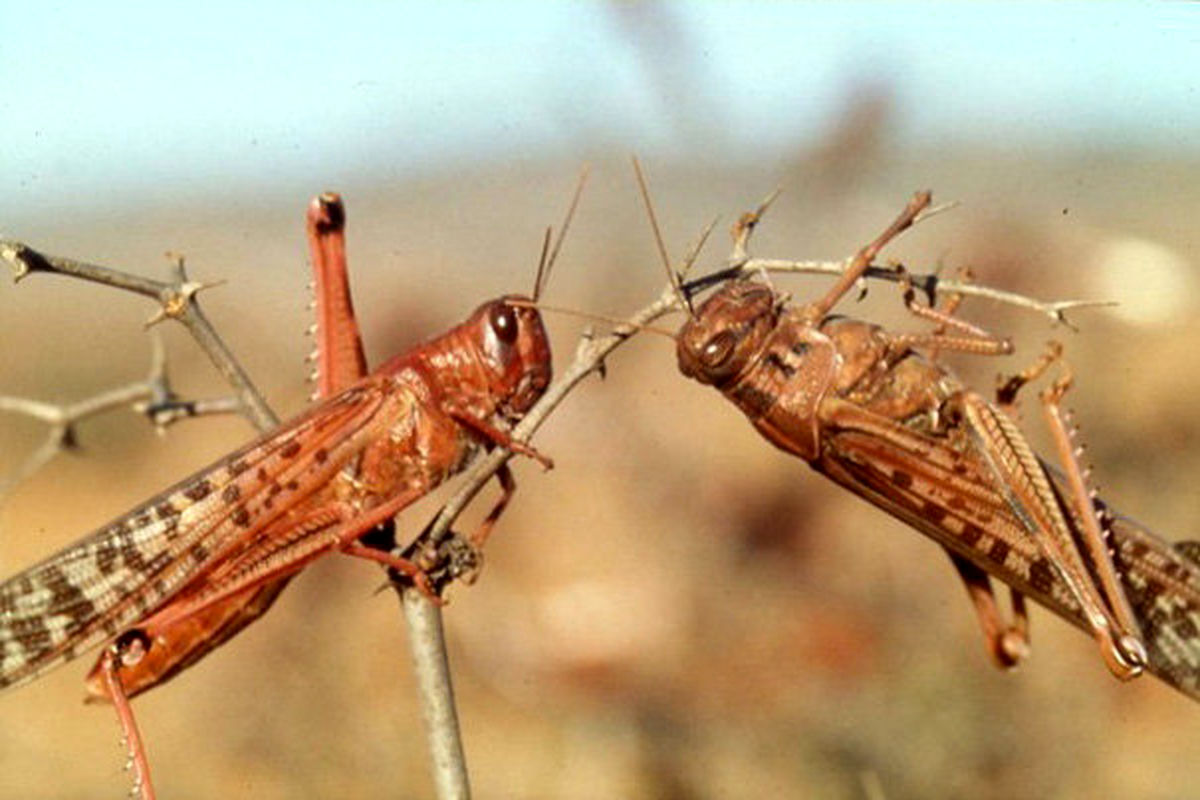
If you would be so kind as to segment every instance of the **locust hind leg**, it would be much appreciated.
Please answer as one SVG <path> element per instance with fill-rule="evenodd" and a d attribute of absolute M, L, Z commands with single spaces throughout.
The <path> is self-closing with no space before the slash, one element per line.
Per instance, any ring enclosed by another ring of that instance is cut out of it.
<path fill-rule="evenodd" d="M 148 757 L 127 695 L 121 681 L 119 670 L 122 664 L 135 664 L 148 645 L 141 633 L 135 629 L 123 636 L 106 648 L 98 666 L 105 694 L 114 706 L 128 755 L 127 769 L 132 770 L 134 780 L 129 796 L 143 800 L 155 800 L 155 794 L 151 780 Z"/>
<path fill-rule="evenodd" d="M 1069 485 L 1072 501 L 1069 507 L 1080 531 L 1077 541 L 1084 549 L 1093 568 L 1094 583 L 1100 590 L 1105 604 L 1115 619 L 1113 649 L 1102 649 L 1106 663 L 1114 674 L 1123 679 L 1135 677 L 1149 661 L 1138 625 L 1116 571 L 1103 518 L 1096 511 L 1094 501 L 1095 493 L 1087 483 L 1087 469 L 1078 461 L 1083 448 L 1075 443 L 1077 432 L 1060 403 L 1073 381 L 1069 368 L 1063 363 L 1064 375 L 1039 395 L 1045 417 Z M 1051 340 L 1038 360 L 1021 372 L 1001 382 L 996 389 L 997 403 L 1015 418 L 1016 395 L 1024 385 L 1040 377 L 1056 362 L 1062 363 L 1062 344 Z"/>
<path fill-rule="evenodd" d="M 962 391 L 956 397 L 953 404 L 971 438 L 974 448 L 990 469 L 1002 496 L 1018 521 L 1043 552 L 1080 606 L 1081 616 L 1100 646 L 1102 656 L 1111 673 L 1123 680 L 1138 676 L 1147 662 L 1144 645 L 1120 587 L 1086 488 L 1082 490 L 1083 503 L 1076 501 L 1073 511 L 1011 417 L 972 391 Z M 1065 467 L 1083 477 L 1069 445 L 1069 433 L 1062 429 L 1069 446 L 1062 450 Z M 1054 357 L 1049 357 L 1022 374 L 1026 380 L 1045 370 Z M 1054 407 L 1064 388 L 1043 396 L 1043 403 Z M 1024 381 L 1019 380 L 1012 396 Z M 1089 570 L 1089 560 L 1097 572 Z M 1056 427 L 1050 410 L 1051 426 Z"/>
<path fill-rule="evenodd" d="M 114 705 L 130 751 L 130 764 L 135 777 L 134 794 L 146 800 L 154 800 L 149 768 L 129 700 L 193 664 L 266 613 L 292 576 L 285 575 L 258 585 L 171 621 L 169 613 L 143 620 L 143 627 L 126 632 L 100 659 L 87 678 L 88 701 L 108 700 Z M 327 193 L 314 198 L 308 210 L 307 229 L 316 291 L 318 396 L 327 396 L 354 383 L 366 373 L 366 365 L 349 291 L 344 238 L 345 211 L 337 195 Z"/>
<path fill-rule="evenodd" d="M 977 615 L 985 640 L 985 645 L 994 663 L 1000 668 L 1007 669 L 1014 667 L 1030 653 L 1029 622 L 1024 594 L 1014 588 L 1010 588 L 1013 622 L 1007 625 L 998 609 L 988 573 L 952 551 L 946 551 L 964 584 Z M 1015 419 L 1016 415 L 1015 396 L 1024 385 L 1038 378 L 1061 354 L 1061 345 L 1052 341 L 1047 351 L 1036 362 L 1020 372 L 999 382 L 996 391 L 996 403 Z M 929 316 L 917 311 L 910 284 L 905 287 L 905 301 L 911 311 L 920 316 Z M 954 294 L 941 314 L 952 315 L 962 297 Z M 947 324 L 940 324 L 933 335 L 941 335 L 946 331 Z"/>
<path fill-rule="evenodd" d="M 968 560 L 949 550 L 946 551 L 964 584 L 973 605 L 985 639 L 985 646 L 994 663 L 1003 670 L 1015 667 L 1029 655 L 1029 625 L 1024 596 L 1015 590 L 1012 591 L 1013 621 L 1006 624 L 997 605 L 990 578 L 987 572 Z"/>
<path fill-rule="evenodd" d="M 340 198 L 336 193 L 326 192 L 312 199 L 307 214 L 306 227 L 312 265 L 316 321 L 313 332 L 317 340 L 314 355 L 317 390 L 313 398 L 328 397 L 352 384 L 367 373 L 367 364 L 351 297 L 346 257 L 345 228 L 346 211 Z"/>
<path fill-rule="evenodd" d="M 997 604 L 990 577 L 986 571 L 951 550 L 945 549 L 961 580 L 971 601 L 983 634 L 987 651 L 994 664 L 1001 669 L 1012 669 L 1030 655 L 1029 621 L 1024 595 L 1014 588 L 1010 590 L 1012 621 L 1006 622 Z M 1008 355 L 1014 350 L 1011 341 L 994 335 L 984 329 L 958 318 L 955 314 L 963 299 L 963 294 L 952 294 L 940 308 L 933 305 L 923 306 L 918 303 L 912 281 L 903 267 L 898 267 L 903 299 L 906 309 L 916 317 L 935 323 L 934 330 L 925 334 L 902 334 L 894 339 L 892 347 L 918 347 L 927 349 L 930 361 L 937 363 L 943 351 L 963 352 L 979 355 Z M 962 269 L 963 280 L 970 280 L 970 270 Z"/>
<path fill-rule="evenodd" d="M 1043 410 L 1071 491 L 1074 515 L 1080 524 L 1081 532 L 1080 538 L 1094 570 L 1096 579 L 1105 601 L 1117 624 L 1114 630 L 1116 648 L 1104 654 L 1117 660 L 1108 662 L 1110 669 L 1120 677 L 1135 677 L 1148 663 L 1148 656 L 1139 627 L 1117 573 L 1110 544 L 1111 535 L 1094 506 L 1095 493 L 1087 483 L 1087 469 L 1078 461 L 1083 449 L 1075 443 L 1076 430 L 1060 402 L 1072 384 L 1072 375 L 1068 371 L 1040 394 Z"/>

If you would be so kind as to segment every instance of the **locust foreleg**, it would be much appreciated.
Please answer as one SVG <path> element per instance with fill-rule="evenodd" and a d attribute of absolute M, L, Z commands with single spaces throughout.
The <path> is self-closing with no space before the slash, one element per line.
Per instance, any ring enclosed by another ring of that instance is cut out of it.
<path fill-rule="evenodd" d="M 961 295 L 953 295 L 942 309 L 920 304 L 916 299 L 915 292 L 907 273 L 900 268 L 903 301 L 908 311 L 918 318 L 937 324 L 932 332 L 916 334 L 892 334 L 890 346 L 899 353 L 905 349 L 922 348 L 932 351 L 932 360 L 936 361 L 938 353 L 943 350 L 981 355 L 1007 355 L 1013 352 L 1012 342 L 1007 338 L 999 337 L 980 327 L 954 316 L 956 310 L 961 301 Z"/>

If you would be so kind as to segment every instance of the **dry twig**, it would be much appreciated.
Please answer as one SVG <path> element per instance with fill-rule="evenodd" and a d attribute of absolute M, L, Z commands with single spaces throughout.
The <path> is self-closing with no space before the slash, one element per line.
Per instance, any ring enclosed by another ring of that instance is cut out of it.
<path fill-rule="evenodd" d="M 238 413 L 240 404 L 233 398 L 185 400 L 178 397 L 170 387 L 166 367 L 165 352 L 160 339 L 154 336 L 151 369 L 147 378 L 110 389 L 71 403 L 56 404 L 43 401 L 0 394 L 0 410 L 32 417 L 48 425 L 47 438 L 9 475 L 0 479 L 0 495 L 4 494 L 14 486 L 29 477 L 59 454 L 79 447 L 78 424 L 108 411 L 127 406 L 147 418 L 161 435 L 169 425 L 184 419 L 215 414 Z"/>
<path fill-rule="evenodd" d="M 238 396 L 243 412 L 261 433 L 272 428 L 280 422 L 202 311 L 196 297 L 199 291 L 218 284 L 189 281 L 183 258 L 172 258 L 173 281 L 160 281 L 64 257 L 44 254 L 24 243 L 6 238 L 0 238 L 0 261 L 7 262 L 14 272 L 14 281 L 20 281 L 30 274 L 40 272 L 78 278 L 142 295 L 158 302 L 160 307 L 147 321 L 147 327 L 167 318 L 178 320 L 207 354 L 214 365 Z"/>
<path fill-rule="evenodd" d="M 935 273 L 910 274 L 908 278 L 914 287 L 920 290 L 935 304 L 939 292 L 979 297 L 1029 310 L 1048 317 L 1053 323 L 1074 327 L 1066 315 L 1068 311 L 1087 308 L 1111 307 L 1117 305 L 1116 301 L 1098 300 L 1073 300 L 1043 301 L 1020 294 L 962 280 L 946 279 Z M 782 274 L 793 273 L 839 275 L 846 271 L 848 261 L 829 261 L 750 258 L 741 264 L 741 271 L 749 272 L 757 270 Z M 864 277 L 894 282 L 902 281 L 902 273 L 893 267 L 870 266 Z"/>

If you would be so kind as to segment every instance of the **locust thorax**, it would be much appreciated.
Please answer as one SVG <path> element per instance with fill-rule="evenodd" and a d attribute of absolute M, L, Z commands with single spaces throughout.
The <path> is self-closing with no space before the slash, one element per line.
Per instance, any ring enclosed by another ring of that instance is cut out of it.
<path fill-rule="evenodd" d="M 894 335 L 876 324 L 843 317 L 831 317 L 823 322 L 820 329 L 834 344 L 841 359 L 833 391 L 838 395 L 874 413 L 928 432 L 937 428 L 940 411 L 947 400 L 961 385 L 950 373 L 915 350 L 897 346 Z"/>
<path fill-rule="evenodd" d="M 742 280 L 729 282 L 704 302 L 684 325 L 677 336 L 677 360 L 680 371 L 686 376 L 719 388 L 735 380 L 753 366 L 761 356 L 779 316 L 774 291 L 762 284 Z"/>

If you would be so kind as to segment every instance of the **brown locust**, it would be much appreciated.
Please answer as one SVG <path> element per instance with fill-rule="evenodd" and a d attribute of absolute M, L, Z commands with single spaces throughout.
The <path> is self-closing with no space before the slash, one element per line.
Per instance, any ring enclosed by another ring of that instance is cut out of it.
<path fill-rule="evenodd" d="M 988 354 L 1010 353 L 1012 346 L 945 312 L 916 303 L 910 287 L 905 296 L 911 310 L 939 325 L 932 332 L 907 334 L 830 313 L 838 301 L 860 279 L 884 244 L 911 224 L 931 199 L 922 193 L 884 234 L 855 257 L 837 284 L 821 300 L 794 306 L 767 284 L 743 275 L 726 281 L 691 314 L 677 336 L 677 364 L 684 375 L 718 389 L 744 413 L 766 440 L 935 540 L 946 550 L 964 581 L 981 621 L 989 653 L 1000 666 L 1013 666 L 1027 653 L 1026 595 L 1092 634 L 1110 671 L 1124 680 L 1147 670 L 1194 698 L 1200 698 L 1200 542 L 1167 543 L 1111 509 L 1089 490 L 1073 444 L 1074 431 L 1059 405 L 1070 378 L 1061 379 L 1040 396 L 1059 455 L 1061 472 L 1036 455 L 1006 409 L 1019 387 L 1049 366 L 1051 357 L 1005 384 L 994 403 L 967 386 L 935 357 L 948 351 Z M 1011 586 L 1015 619 L 1005 623 L 995 601 L 989 575 Z"/>

